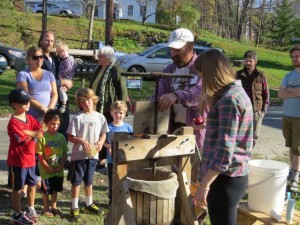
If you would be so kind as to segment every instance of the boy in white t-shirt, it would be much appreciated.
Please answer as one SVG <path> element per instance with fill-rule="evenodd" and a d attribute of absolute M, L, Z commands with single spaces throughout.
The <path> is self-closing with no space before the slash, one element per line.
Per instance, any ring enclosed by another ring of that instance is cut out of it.
<path fill-rule="evenodd" d="M 106 134 L 109 130 L 105 117 L 101 114 L 95 111 L 96 105 L 99 100 L 98 96 L 96 96 L 92 90 L 88 88 L 80 88 L 75 95 L 75 101 L 80 110 L 72 119 L 67 130 L 68 140 L 74 144 L 72 149 L 70 169 L 69 170 L 68 179 L 72 184 L 71 192 L 72 198 L 71 216 L 70 221 L 75 222 L 80 221 L 78 201 L 79 200 L 80 184 L 84 182 L 85 197 L 86 199 L 85 210 L 97 214 L 101 212 L 100 210 L 93 202 L 92 194 L 93 190 L 93 180 L 98 158 L 98 152 L 101 150 L 106 138 Z"/>

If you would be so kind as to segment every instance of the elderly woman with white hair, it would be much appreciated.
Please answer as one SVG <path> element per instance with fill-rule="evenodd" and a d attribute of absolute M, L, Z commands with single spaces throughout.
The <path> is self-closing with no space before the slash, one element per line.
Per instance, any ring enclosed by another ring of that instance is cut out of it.
<path fill-rule="evenodd" d="M 97 106 L 96 110 L 101 113 L 106 117 L 108 123 L 114 121 L 110 114 L 110 107 L 113 102 L 120 100 L 126 102 L 128 96 L 125 77 L 121 76 L 122 69 L 116 65 L 116 60 L 113 48 L 109 46 L 105 46 L 98 50 L 98 60 L 99 66 L 95 72 L 90 84 L 90 88 L 95 92 L 97 96 L 99 96 L 100 100 Z"/>
<path fill-rule="evenodd" d="M 118 100 L 126 102 L 127 100 L 128 94 L 127 90 L 125 77 L 121 75 L 122 69 L 116 65 L 116 60 L 114 50 L 111 46 L 105 46 L 98 50 L 98 60 L 99 66 L 96 70 L 94 75 L 90 83 L 90 87 L 99 98 L 99 101 L 97 105 L 96 110 L 104 115 L 108 123 L 110 123 L 114 120 L 110 114 L 110 107 L 112 103 Z M 100 159 L 106 158 L 106 151 L 101 150 L 99 154 L 100 164 L 106 163 Z"/>

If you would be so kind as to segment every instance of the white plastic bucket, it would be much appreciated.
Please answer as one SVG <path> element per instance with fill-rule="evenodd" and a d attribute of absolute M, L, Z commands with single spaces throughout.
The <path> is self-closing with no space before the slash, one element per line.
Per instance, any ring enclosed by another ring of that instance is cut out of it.
<path fill-rule="evenodd" d="M 289 165 L 285 163 L 277 161 L 269 160 L 250 160 L 249 163 L 249 170 L 248 193 L 248 206 L 252 209 L 257 211 L 270 213 L 272 209 L 280 213 L 283 211 L 287 180 L 288 172 L 289 174 Z"/>

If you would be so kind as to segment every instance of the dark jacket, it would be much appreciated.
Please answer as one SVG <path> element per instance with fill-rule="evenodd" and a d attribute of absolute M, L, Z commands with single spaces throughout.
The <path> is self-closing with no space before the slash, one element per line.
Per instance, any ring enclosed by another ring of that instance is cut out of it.
<path fill-rule="evenodd" d="M 57 56 L 55 54 L 51 54 L 52 58 L 52 64 L 46 55 L 44 55 L 44 58 L 43 63 L 41 68 L 48 71 L 52 72 L 54 75 L 56 80 L 59 80 L 58 73 L 59 64 L 59 60 Z"/>
<path fill-rule="evenodd" d="M 242 85 L 250 99 L 252 103 L 254 112 L 262 111 L 266 111 L 267 107 L 269 104 L 269 92 L 267 83 L 266 78 L 263 72 L 260 71 L 255 68 L 255 71 L 250 75 L 252 76 L 249 75 L 246 68 L 242 68 L 244 69 L 237 71 L 237 79 L 241 79 Z"/>
<path fill-rule="evenodd" d="M 113 66 L 110 71 L 108 79 L 105 87 L 104 98 L 104 106 L 103 113 L 106 118 L 108 123 L 112 122 L 112 118 L 110 114 L 110 107 L 112 103 L 118 100 L 124 101 L 126 103 L 128 96 L 127 88 L 126 84 L 126 80 L 124 76 L 121 76 L 121 72 L 123 72 L 123 70 L 118 66 Z M 92 88 L 93 84 L 101 69 L 101 65 L 96 70 L 92 79 L 91 80 L 90 84 L 90 88 Z M 100 86 L 102 80 L 102 76 L 97 85 L 96 93 L 94 94 L 98 95 L 101 101 L 101 96 L 99 96 L 100 92 Z M 99 113 L 100 109 L 100 105 L 98 103 L 96 109 Z"/>

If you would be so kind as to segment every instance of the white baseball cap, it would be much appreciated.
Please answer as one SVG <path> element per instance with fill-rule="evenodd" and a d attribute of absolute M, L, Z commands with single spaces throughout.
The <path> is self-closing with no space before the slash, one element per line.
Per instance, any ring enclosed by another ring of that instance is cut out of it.
<path fill-rule="evenodd" d="M 183 28 L 179 28 L 175 30 L 171 33 L 171 34 L 169 38 L 168 45 L 168 47 L 175 48 L 175 49 L 179 49 L 183 47 L 187 42 L 194 42 L 194 36 L 190 30 Z"/>

